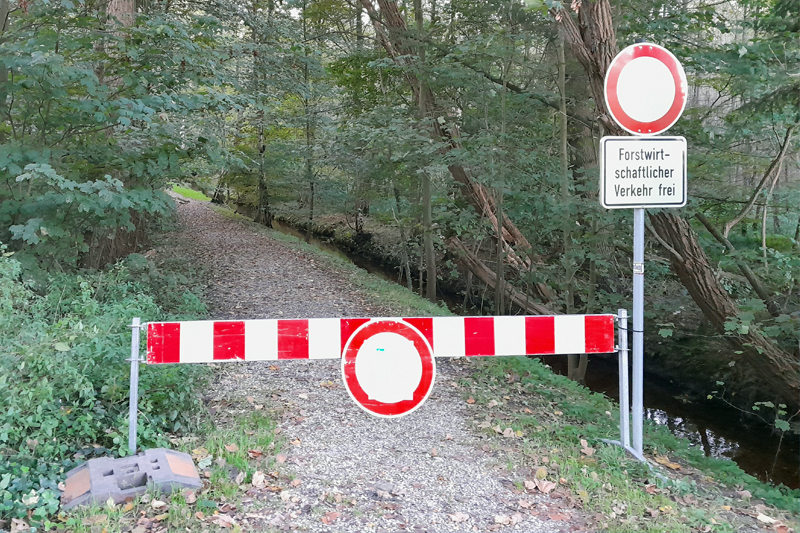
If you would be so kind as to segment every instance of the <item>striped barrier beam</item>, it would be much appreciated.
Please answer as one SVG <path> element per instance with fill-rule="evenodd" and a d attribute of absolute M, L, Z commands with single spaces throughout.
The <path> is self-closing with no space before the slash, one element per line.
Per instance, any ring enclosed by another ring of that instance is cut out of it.
<path fill-rule="evenodd" d="M 219 321 L 153 322 L 147 324 L 147 364 L 153 364 L 283 360 L 288 359 L 340 359 L 349 339 L 358 328 L 372 321 L 399 322 L 415 328 L 427 341 L 435 357 L 551 355 L 615 352 L 614 314 L 594 315 L 459 317 L 393 318 L 360 318 L 274 319 Z"/>

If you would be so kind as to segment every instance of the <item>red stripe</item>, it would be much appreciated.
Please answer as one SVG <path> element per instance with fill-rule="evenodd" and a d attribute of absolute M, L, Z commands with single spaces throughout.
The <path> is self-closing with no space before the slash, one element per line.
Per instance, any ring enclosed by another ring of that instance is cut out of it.
<path fill-rule="evenodd" d="M 585 317 L 585 347 L 586 353 L 609 353 L 614 352 L 614 317 L 610 315 L 593 316 L 589 315 Z"/>
<path fill-rule="evenodd" d="M 309 359 L 309 345 L 308 320 L 278 320 L 278 359 Z"/>
<path fill-rule="evenodd" d="M 495 356 L 494 321 L 493 317 L 466 317 L 464 320 L 465 342 L 465 356 Z"/>
<path fill-rule="evenodd" d="M 180 363 L 180 323 L 149 323 L 148 328 L 147 355 L 147 360 L 149 364 L 175 363 Z"/>
<path fill-rule="evenodd" d="M 431 347 L 433 347 L 433 318 L 404 318 L 403 320 L 411 325 L 421 332 L 428 342 Z"/>
<path fill-rule="evenodd" d="M 555 354 L 554 316 L 527 316 L 525 320 L 526 350 L 527 354 L 532 355 L 540 355 Z"/>
<path fill-rule="evenodd" d="M 341 345 L 340 352 L 343 352 L 347 342 L 353 333 L 363 324 L 371 320 L 368 318 L 348 318 L 344 319 L 341 319 L 340 323 L 341 333 Z"/>
<path fill-rule="evenodd" d="M 222 360 L 245 359 L 245 326 L 243 321 L 233 321 L 229 322 L 222 321 L 213 323 L 213 360 Z"/>

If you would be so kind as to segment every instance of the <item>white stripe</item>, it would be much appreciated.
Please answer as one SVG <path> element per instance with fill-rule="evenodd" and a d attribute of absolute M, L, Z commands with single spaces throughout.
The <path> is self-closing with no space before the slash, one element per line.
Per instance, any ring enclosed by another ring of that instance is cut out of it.
<path fill-rule="evenodd" d="M 341 319 L 322 318 L 322 319 L 308 319 L 309 349 L 309 359 L 339 359 L 341 356 Z"/>
<path fill-rule="evenodd" d="M 554 320 L 555 338 L 555 354 L 581 354 L 585 353 L 585 315 L 557 315 Z"/>
<path fill-rule="evenodd" d="M 191 322 L 180 322 L 180 363 L 205 363 L 213 361 L 213 321 L 191 321 Z"/>
<path fill-rule="evenodd" d="M 262 320 L 245 320 L 245 360 L 278 360 L 277 337 L 277 320 L 273 319 L 266 319 Z"/>
<path fill-rule="evenodd" d="M 460 357 L 465 356 L 465 343 L 464 320 L 462 317 L 433 317 L 433 348 L 435 357 Z"/>
<path fill-rule="evenodd" d="M 494 318 L 495 355 L 500 356 L 514 356 L 526 354 L 525 316 L 500 316 Z"/>

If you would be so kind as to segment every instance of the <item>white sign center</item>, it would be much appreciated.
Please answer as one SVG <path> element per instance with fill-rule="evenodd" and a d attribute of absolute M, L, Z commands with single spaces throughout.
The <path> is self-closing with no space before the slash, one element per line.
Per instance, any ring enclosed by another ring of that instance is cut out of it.
<path fill-rule="evenodd" d="M 653 122 L 663 117 L 670 109 L 675 98 L 675 84 L 669 68 L 662 62 L 652 57 L 644 56 L 631 60 L 621 71 L 617 85 L 617 93 L 622 109 L 633 119 L 644 123 Z"/>
<path fill-rule="evenodd" d="M 385 403 L 395 403 L 406 400 L 412 400 L 414 392 L 421 381 L 423 369 L 422 362 L 413 342 L 398 334 L 389 332 L 376 334 L 364 341 L 357 354 L 355 365 L 356 378 L 369 399 Z"/>
<path fill-rule="evenodd" d="M 687 180 L 686 165 L 687 145 L 684 137 L 612 137 L 601 138 L 601 188 L 600 193 L 602 206 L 609 209 L 621 208 L 656 207 L 683 207 L 687 200 Z"/>

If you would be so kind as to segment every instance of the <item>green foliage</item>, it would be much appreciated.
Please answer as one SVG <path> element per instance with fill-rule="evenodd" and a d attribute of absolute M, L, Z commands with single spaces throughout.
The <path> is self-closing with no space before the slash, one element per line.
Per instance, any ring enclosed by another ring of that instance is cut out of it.
<path fill-rule="evenodd" d="M 34 294 L 20 279 L 21 268 L 12 256 L 0 258 L 0 378 L 0 444 L 3 454 L 0 470 L 0 483 L 5 483 L 1 511 L 3 516 L 24 516 L 27 509 L 45 509 L 34 513 L 36 520 L 53 511 L 51 492 L 68 459 L 85 448 L 99 447 L 120 454 L 127 454 L 127 421 L 131 318 L 136 316 L 144 318 L 195 318 L 206 313 L 196 297 L 180 298 L 180 288 L 173 293 L 177 298 L 166 316 L 152 295 L 163 284 L 164 276 L 137 280 L 132 271 L 142 272 L 141 256 L 130 258 L 131 269 L 122 262 L 108 271 L 89 275 L 58 274 L 52 276 L 45 296 Z M 168 435 L 198 428 L 198 399 L 195 391 L 202 385 L 206 371 L 202 368 L 176 365 L 168 368 L 142 368 L 140 379 L 139 443 L 143 446 L 166 446 Z M 27 494 L 31 489 L 39 496 L 36 505 Z"/>

